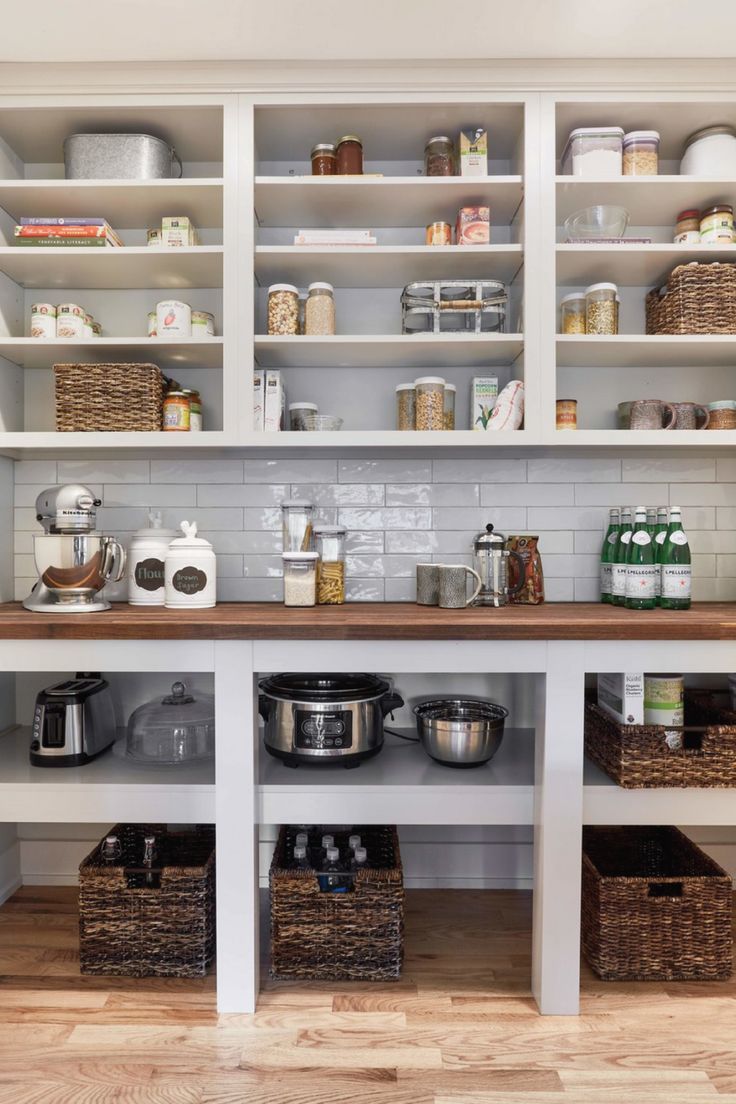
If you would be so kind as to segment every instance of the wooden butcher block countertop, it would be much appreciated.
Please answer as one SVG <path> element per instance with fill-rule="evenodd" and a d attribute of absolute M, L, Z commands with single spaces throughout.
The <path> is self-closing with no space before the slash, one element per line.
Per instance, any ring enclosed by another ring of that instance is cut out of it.
<path fill-rule="evenodd" d="M 246 640 L 250 639 L 429 640 L 736 640 L 736 603 L 697 603 L 688 611 L 631 611 L 607 605 L 588 603 L 549 603 L 538 606 L 509 606 L 502 609 L 478 608 L 447 610 L 406 603 L 350 603 L 340 606 L 289 608 L 277 603 L 221 603 L 215 609 L 187 610 L 116 605 L 109 611 L 90 614 L 44 614 L 27 611 L 16 603 L 0 604 L 0 639 L 137 640 Z"/>

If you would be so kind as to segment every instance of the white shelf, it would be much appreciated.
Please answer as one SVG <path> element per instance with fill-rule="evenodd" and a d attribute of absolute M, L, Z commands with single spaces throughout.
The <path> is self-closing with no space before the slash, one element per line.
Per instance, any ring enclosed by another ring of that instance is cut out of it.
<path fill-rule="evenodd" d="M 97 248 L 0 246 L 0 270 L 24 288 L 97 289 L 158 289 L 221 288 L 223 281 L 223 246 L 207 246 L 161 249 L 142 247 Z"/>
<path fill-rule="evenodd" d="M 0 432 L 0 455 L 21 458 L 29 453 L 42 452 L 60 453 L 65 452 L 93 451 L 97 454 L 119 451 L 139 450 L 145 454 L 154 450 L 178 450 L 183 455 L 192 450 L 212 449 L 219 450 L 240 444 L 222 431 L 207 431 L 191 433 L 162 432 L 89 432 L 21 431 L 9 432 Z"/>
<path fill-rule="evenodd" d="M 736 183 L 733 179 L 707 178 L 691 176 L 665 175 L 646 177 L 624 177 L 598 180 L 560 175 L 556 177 L 557 197 L 557 222 L 560 226 L 568 216 L 579 209 L 598 204 L 620 205 L 628 209 L 630 226 L 645 226 L 664 225 L 674 227 L 678 212 L 687 208 L 703 208 L 720 202 L 733 203 L 736 193 Z"/>
<path fill-rule="evenodd" d="M 263 285 L 289 278 L 302 286 L 309 282 L 317 270 L 322 278 L 339 287 L 400 287 L 417 280 L 477 277 L 511 282 L 523 263 L 522 246 L 517 244 L 479 246 L 385 246 L 351 247 L 262 246 L 256 248 L 255 271 L 258 282 Z"/>
<path fill-rule="evenodd" d="M 461 447 L 480 449 L 508 446 L 518 447 L 522 445 L 535 443 L 525 430 L 484 432 L 467 430 L 424 432 L 403 432 L 387 429 L 371 430 L 354 430 L 331 432 L 289 432 L 252 434 L 242 443 L 255 448 L 291 449 L 338 448 L 344 450 L 355 448 L 375 450 L 380 448 L 393 449 L 426 449 L 430 450 Z"/>
<path fill-rule="evenodd" d="M 0 736 L 0 806 L 5 820 L 23 822 L 95 823 L 119 820 L 183 823 L 215 822 L 215 779 L 214 762 L 178 767 L 148 767 L 128 761 L 120 755 L 118 747 L 109 750 L 85 766 L 74 768 L 48 768 L 31 766 L 29 759 L 30 728 L 20 727 Z"/>
<path fill-rule="evenodd" d="M 391 365 L 400 368 L 459 366 L 488 367 L 512 363 L 523 352 L 523 336 L 519 334 L 487 334 L 341 335 L 330 337 L 257 335 L 255 339 L 255 358 L 260 367 L 282 368 L 289 367 L 316 367 L 355 368 Z"/>
<path fill-rule="evenodd" d="M 575 431 L 558 431 L 553 429 L 544 444 L 568 447 L 591 447 L 619 449 L 661 447 L 666 449 L 695 447 L 700 449 L 723 448 L 733 448 L 736 443 L 736 431 L 667 431 L 663 430 L 641 431 L 627 431 L 614 428 L 607 429 L 582 429 Z"/>
<path fill-rule="evenodd" d="M 42 179 L 0 180 L 0 205 L 16 222 L 22 217 L 105 217 L 115 229 L 154 227 L 165 216 L 180 214 L 189 216 L 198 228 L 221 228 L 223 223 L 223 179 L 203 178 L 144 180 L 48 180 Z"/>
<path fill-rule="evenodd" d="M 582 285 L 605 280 L 637 287 L 661 285 L 674 266 L 693 261 L 705 262 L 722 261 L 733 263 L 736 259 L 736 246 L 711 245 L 695 246 L 657 243 L 620 245 L 570 244 L 557 244 L 557 279 L 559 285 Z"/>
<path fill-rule="evenodd" d="M 557 335 L 557 362 L 559 367 L 588 367 L 593 370 L 628 367 L 713 366 L 730 365 L 736 362 L 736 335 L 652 335 L 621 334 L 613 336 Z"/>
<path fill-rule="evenodd" d="M 391 177 L 377 178 L 257 176 L 255 180 L 255 211 L 260 226 L 324 227 L 357 226 L 361 228 L 423 226 L 433 221 L 444 220 L 454 224 L 459 206 L 490 205 L 492 224 L 509 224 L 521 203 L 523 196 L 521 176 L 472 177 Z"/>
<path fill-rule="evenodd" d="M 621 788 L 594 764 L 586 760 L 584 769 L 583 818 L 585 824 L 609 825 L 614 824 L 667 824 L 707 826 L 714 825 L 733 826 L 736 803 L 736 790 L 725 788 L 659 788 L 632 790 Z"/>
<path fill-rule="evenodd" d="M 258 789 L 261 824 L 313 822 L 317 809 L 324 823 L 469 824 L 529 824 L 533 823 L 534 773 L 534 732 L 527 729 L 507 729 L 500 749 L 490 763 L 473 769 L 455 769 L 433 762 L 418 744 L 404 743 L 387 733 L 384 748 L 377 756 L 348 771 L 343 766 L 289 768 L 261 748 Z M 408 735 L 417 735 L 414 729 L 400 729 Z"/>
<path fill-rule="evenodd" d="M 77 340 L 61 340 L 0 337 L 0 356 L 26 368 L 49 368 L 55 363 L 91 362 L 104 363 L 107 359 L 118 360 L 130 357 L 158 364 L 162 369 L 173 371 L 187 367 L 213 368 L 222 366 L 223 338 L 168 340 L 164 338 L 130 337 L 105 337 Z"/>

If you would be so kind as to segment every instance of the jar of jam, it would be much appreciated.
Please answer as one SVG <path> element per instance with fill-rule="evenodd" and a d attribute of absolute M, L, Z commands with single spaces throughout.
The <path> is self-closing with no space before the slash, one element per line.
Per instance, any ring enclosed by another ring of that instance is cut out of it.
<path fill-rule="evenodd" d="M 435 136 L 428 141 L 425 147 L 425 175 L 430 176 L 450 176 L 455 175 L 455 165 L 454 148 L 451 138 L 444 136 Z"/>
<path fill-rule="evenodd" d="M 687 209 L 682 211 L 678 214 L 675 229 L 674 244 L 700 244 L 700 225 L 701 213 L 699 209 Z"/>
<path fill-rule="evenodd" d="M 363 146 L 360 138 L 355 135 L 345 135 L 338 140 L 336 152 L 336 170 L 338 175 L 363 175 Z"/>
<path fill-rule="evenodd" d="M 190 422 L 191 408 L 189 396 L 182 390 L 171 390 L 165 395 L 163 406 L 163 431 L 186 432 L 190 431 Z"/>
<path fill-rule="evenodd" d="M 337 164 L 336 149 L 334 143 L 319 143 L 312 148 L 311 155 L 311 167 L 312 175 L 318 176 L 333 175 L 337 174 Z"/>

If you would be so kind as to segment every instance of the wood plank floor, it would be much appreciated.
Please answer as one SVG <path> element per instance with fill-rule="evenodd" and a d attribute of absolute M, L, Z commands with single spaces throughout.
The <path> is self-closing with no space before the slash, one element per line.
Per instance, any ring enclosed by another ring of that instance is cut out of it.
<path fill-rule="evenodd" d="M 429 1104 L 736 1104 L 736 981 L 712 984 L 604 984 L 584 972 L 581 1018 L 539 1017 L 529 993 L 531 896 L 520 892 L 414 891 L 407 894 L 407 963 L 402 980 L 394 985 L 336 984 L 267 984 L 254 1016 L 216 1016 L 213 976 L 196 981 L 81 977 L 78 972 L 76 890 L 25 888 L 0 909 L 0 1104 Z"/>

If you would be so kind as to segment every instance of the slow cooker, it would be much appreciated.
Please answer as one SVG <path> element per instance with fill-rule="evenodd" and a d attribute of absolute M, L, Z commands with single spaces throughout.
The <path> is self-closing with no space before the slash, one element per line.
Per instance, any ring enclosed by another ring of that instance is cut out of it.
<path fill-rule="evenodd" d="M 295 767 L 301 764 L 325 765 L 336 764 L 353 767 L 382 750 L 384 736 L 383 729 L 384 717 L 404 705 L 403 699 L 392 690 L 388 681 L 369 674 L 278 674 L 260 680 L 259 711 L 265 722 L 265 747 L 270 754 Z"/>

